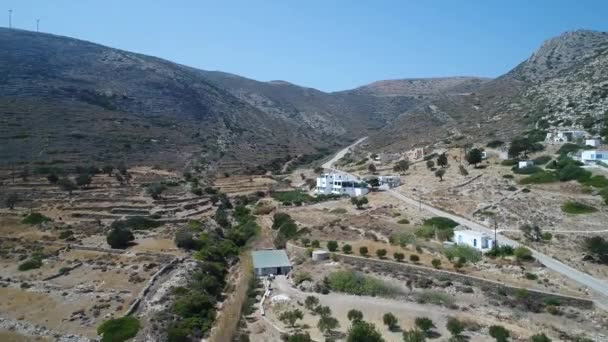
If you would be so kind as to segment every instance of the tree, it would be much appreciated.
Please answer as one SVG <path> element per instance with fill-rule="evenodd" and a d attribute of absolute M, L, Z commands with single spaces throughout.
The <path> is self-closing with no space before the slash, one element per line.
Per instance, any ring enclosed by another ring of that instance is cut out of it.
<path fill-rule="evenodd" d="M 310 239 L 306 237 L 304 237 L 300 239 L 301 242 L 304 247 L 308 247 L 308 246 L 310 243 Z"/>
<path fill-rule="evenodd" d="M 108 175 L 109 177 L 112 176 L 112 171 L 113 173 L 114 167 L 111 165 L 106 165 L 102 167 L 102 172 Z"/>
<path fill-rule="evenodd" d="M 380 333 L 373 324 L 364 321 L 360 321 L 352 325 L 348 332 L 346 342 L 383 342 L 385 341 Z"/>
<path fill-rule="evenodd" d="M 490 336 L 494 337 L 497 342 L 507 342 L 510 335 L 509 331 L 505 328 L 503 326 L 497 325 L 494 325 L 490 326 L 489 331 Z"/>
<path fill-rule="evenodd" d="M 539 333 L 532 336 L 531 336 L 529 341 L 532 342 L 551 342 L 552 340 L 543 333 Z"/>
<path fill-rule="evenodd" d="M 21 170 L 20 175 L 23 181 L 28 181 L 29 175 L 30 175 L 29 168 L 25 167 L 25 168 Z"/>
<path fill-rule="evenodd" d="M 311 311 L 319 304 L 319 300 L 317 297 L 313 296 L 307 296 L 304 303 L 306 308 Z"/>
<path fill-rule="evenodd" d="M 343 253 L 347 254 L 351 254 L 352 252 L 352 246 L 348 244 L 345 244 L 342 248 Z"/>
<path fill-rule="evenodd" d="M 48 180 L 50 184 L 55 184 L 57 183 L 59 179 L 57 175 L 53 173 L 52 173 L 47 176 L 47 180 Z"/>
<path fill-rule="evenodd" d="M 10 192 L 5 201 L 7 207 L 11 210 L 15 209 L 14 208 L 14 207 L 18 201 L 18 195 L 14 192 Z"/>
<path fill-rule="evenodd" d="M 411 329 L 413 330 L 405 331 L 403 334 L 403 338 L 404 342 L 425 342 L 426 338 L 425 333 L 417 329 Z"/>
<path fill-rule="evenodd" d="M 373 164 L 369 164 L 368 167 L 368 171 L 372 173 L 376 173 L 377 169 L 375 165 Z"/>
<path fill-rule="evenodd" d="M 534 259 L 531 250 L 523 246 L 519 246 L 514 249 L 514 254 L 517 260 L 520 261 L 530 261 Z"/>
<path fill-rule="evenodd" d="M 466 156 L 466 159 L 469 164 L 469 165 L 473 165 L 476 167 L 482 160 L 482 152 L 480 149 L 474 148 L 470 150 Z"/>
<path fill-rule="evenodd" d="M 423 332 L 424 332 L 425 336 L 428 336 L 431 330 L 435 328 L 437 328 L 436 327 L 431 319 L 426 317 L 417 317 L 415 320 L 415 325 Z"/>
<path fill-rule="evenodd" d="M 608 240 L 607 240 L 600 236 L 593 236 L 595 237 L 586 238 L 584 242 L 584 246 L 586 251 L 601 262 L 608 265 Z"/>
<path fill-rule="evenodd" d="M 113 248 L 125 248 L 129 246 L 130 242 L 134 240 L 134 236 L 130 230 L 126 228 L 119 227 L 115 227 L 108 233 L 107 238 L 107 243 Z"/>
<path fill-rule="evenodd" d="M 362 321 L 363 317 L 363 313 L 361 311 L 353 309 L 352 309 L 347 312 L 347 317 L 353 324 Z"/>
<path fill-rule="evenodd" d="M 323 167 L 318 166 L 320 167 L 315 167 L 314 170 L 314 172 L 318 174 L 322 174 L 324 170 Z"/>
<path fill-rule="evenodd" d="M 378 249 L 376 252 L 377 256 L 381 259 L 384 259 L 387 254 L 387 250 L 385 249 Z"/>
<path fill-rule="evenodd" d="M 320 316 L 331 316 L 331 310 L 328 306 L 324 306 L 318 305 L 314 310 L 314 312 Z"/>
<path fill-rule="evenodd" d="M 332 330 L 338 327 L 339 327 L 339 323 L 337 319 L 328 315 L 325 315 L 321 316 L 318 322 L 317 327 L 320 331 L 326 335 Z"/>
<path fill-rule="evenodd" d="M 158 182 L 155 182 L 151 184 L 146 188 L 147 193 L 154 199 L 159 199 L 161 194 L 165 189 L 165 187 L 162 183 Z"/>
<path fill-rule="evenodd" d="M 357 207 L 357 209 L 360 209 L 369 202 L 366 196 L 363 196 L 359 197 L 351 197 L 351 203 Z"/>
<path fill-rule="evenodd" d="M 367 256 L 368 254 L 368 248 L 365 246 L 363 246 L 359 248 L 359 253 L 363 256 Z"/>
<path fill-rule="evenodd" d="M 177 231 L 174 239 L 175 243 L 178 248 L 183 248 L 189 250 L 194 250 L 200 248 L 200 241 L 194 239 L 192 234 L 189 228 L 184 228 Z"/>
<path fill-rule="evenodd" d="M 437 161 L 437 165 L 443 168 L 448 166 L 448 158 L 446 153 L 445 152 L 438 156 Z"/>
<path fill-rule="evenodd" d="M 380 186 L 380 182 L 378 178 L 376 177 L 375 177 L 368 180 L 367 181 L 367 182 L 371 187 L 376 188 Z"/>
<path fill-rule="evenodd" d="M 522 154 L 527 157 L 528 152 L 535 150 L 534 143 L 530 139 L 526 138 L 517 138 L 512 141 L 509 147 L 508 152 L 509 157 L 513 158 L 517 158 Z"/>
<path fill-rule="evenodd" d="M 388 330 L 394 331 L 397 329 L 398 325 L 398 321 L 396 317 L 391 313 L 385 313 L 383 316 L 383 323 L 390 329 Z"/>
<path fill-rule="evenodd" d="M 59 187 L 63 190 L 66 191 L 71 195 L 73 191 L 77 189 L 77 186 L 73 181 L 66 177 L 62 178 L 58 181 L 58 183 Z"/>
<path fill-rule="evenodd" d="M 327 242 L 327 247 L 330 252 L 334 252 L 338 249 L 338 245 L 337 241 L 331 240 Z"/>
<path fill-rule="evenodd" d="M 443 177 L 445 174 L 445 170 L 443 169 L 439 169 L 435 171 L 435 176 L 441 179 L 439 180 L 442 181 L 443 181 Z"/>
<path fill-rule="evenodd" d="M 315 248 L 319 248 L 320 247 L 320 243 L 319 240 L 313 240 L 311 243 L 311 247 Z"/>
<path fill-rule="evenodd" d="M 417 263 L 415 262 L 419 262 L 420 258 L 417 254 L 411 254 L 409 258 L 410 260 L 411 261 Z"/>
<path fill-rule="evenodd" d="M 295 327 L 295 324 L 297 320 L 299 320 L 303 319 L 303 315 L 302 311 L 298 309 L 293 309 L 295 310 L 286 311 L 282 313 L 279 317 L 279 320 L 293 328 Z"/>
<path fill-rule="evenodd" d="M 76 177 L 76 184 L 81 187 L 88 187 L 88 185 L 90 185 L 92 181 L 92 177 L 88 174 L 81 174 Z"/>
<path fill-rule="evenodd" d="M 393 255 L 394 259 L 399 262 L 401 262 L 403 261 L 405 257 L 404 253 L 399 252 L 395 252 Z"/>
<path fill-rule="evenodd" d="M 449 317 L 446 326 L 447 330 L 455 337 L 460 335 L 464 329 L 464 325 L 457 319 L 453 317 Z"/>
<path fill-rule="evenodd" d="M 220 227 L 226 228 L 230 228 L 230 223 L 227 212 L 226 211 L 223 207 L 218 207 L 214 216 L 214 219 Z"/>
<path fill-rule="evenodd" d="M 434 161 L 430 160 L 427 160 L 426 163 L 426 167 L 429 169 L 433 168 L 435 165 Z"/>
<path fill-rule="evenodd" d="M 441 260 L 439 259 L 432 259 L 431 263 L 434 268 L 438 269 L 441 265 Z"/>
<path fill-rule="evenodd" d="M 394 165 L 393 170 L 393 171 L 403 173 L 409 169 L 409 161 L 407 160 L 400 160 Z"/>

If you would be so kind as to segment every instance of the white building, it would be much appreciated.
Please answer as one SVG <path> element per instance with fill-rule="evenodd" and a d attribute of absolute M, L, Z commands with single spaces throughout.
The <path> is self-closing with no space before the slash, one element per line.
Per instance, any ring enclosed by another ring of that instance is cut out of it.
<path fill-rule="evenodd" d="M 599 162 L 608 163 L 608 150 L 586 150 L 581 152 L 580 160 L 584 163 L 589 164 L 595 163 Z"/>
<path fill-rule="evenodd" d="M 534 162 L 531 160 L 527 160 L 525 161 L 519 161 L 518 164 L 518 168 L 524 168 L 532 166 L 534 166 Z"/>
<path fill-rule="evenodd" d="M 586 135 L 586 131 L 572 130 L 556 130 L 556 131 L 548 133 L 547 132 L 546 141 L 556 143 L 561 143 L 570 142 L 574 141 L 578 139 L 583 139 Z"/>
<path fill-rule="evenodd" d="M 494 244 L 494 239 L 485 233 L 472 230 L 455 230 L 454 232 L 453 241 L 458 245 L 467 245 L 476 249 L 483 252 L 491 249 Z"/>
<path fill-rule="evenodd" d="M 599 147 L 601 144 L 601 139 L 599 138 L 595 138 L 591 139 L 586 139 L 585 141 L 585 145 L 588 146 L 595 147 Z"/>
<path fill-rule="evenodd" d="M 367 183 L 360 181 L 356 177 L 342 173 L 331 173 L 329 174 L 324 174 L 318 177 L 317 176 L 315 191 L 316 194 L 332 194 L 347 195 L 352 197 L 366 195 L 369 191 Z"/>
<path fill-rule="evenodd" d="M 286 274 L 291 270 L 292 266 L 291 262 L 290 262 L 285 250 L 259 250 L 251 252 L 255 274 L 260 277 L 265 277 L 271 275 L 282 275 Z"/>

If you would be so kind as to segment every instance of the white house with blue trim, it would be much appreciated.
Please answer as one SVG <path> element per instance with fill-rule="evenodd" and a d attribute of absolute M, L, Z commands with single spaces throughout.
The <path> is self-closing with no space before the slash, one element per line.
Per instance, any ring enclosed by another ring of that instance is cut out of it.
<path fill-rule="evenodd" d="M 324 174 L 317 177 L 315 191 L 316 194 L 330 194 L 347 195 L 352 197 L 366 195 L 369 191 L 368 184 L 351 175 L 344 173 L 331 173 L 329 174 Z"/>
<path fill-rule="evenodd" d="M 583 163 L 587 164 L 591 164 L 599 162 L 608 163 L 608 150 L 586 150 L 581 152 L 580 159 Z"/>

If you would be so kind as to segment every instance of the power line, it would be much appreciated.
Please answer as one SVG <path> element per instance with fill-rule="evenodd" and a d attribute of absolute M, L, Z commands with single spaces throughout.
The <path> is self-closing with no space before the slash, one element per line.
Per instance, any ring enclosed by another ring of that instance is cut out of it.
<path fill-rule="evenodd" d="M 39 27 L 40 19 L 38 19 L 40 18 L 36 19 L 36 32 L 39 32 Z"/>
<path fill-rule="evenodd" d="M 12 28 L 12 11 L 14 10 L 10 9 L 8 10 L 9 14 L 9 29 Z"/>

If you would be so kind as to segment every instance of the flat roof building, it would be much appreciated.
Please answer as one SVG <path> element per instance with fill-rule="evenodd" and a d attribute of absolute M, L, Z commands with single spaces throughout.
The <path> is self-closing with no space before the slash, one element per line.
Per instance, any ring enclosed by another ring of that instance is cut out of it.
<path fill-rule="evenodd" d="M 286 274 L 290 271 L 292 267 L 285 250 L 259 250 L 251 252 L 255 274 L 260 277 L 272 275 L 281 275 Z"/>

